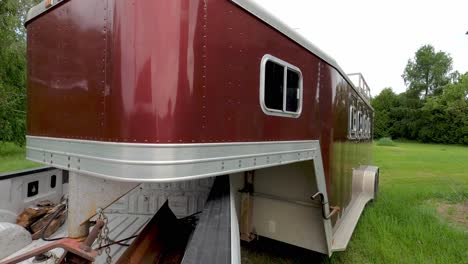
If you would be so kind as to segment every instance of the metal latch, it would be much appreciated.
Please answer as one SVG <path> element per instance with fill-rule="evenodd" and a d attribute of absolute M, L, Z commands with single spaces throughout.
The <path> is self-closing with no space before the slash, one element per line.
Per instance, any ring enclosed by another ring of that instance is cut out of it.
<path fill-rule="evenodd" d="M 318 196 L 322 205 L 322 217 L 327 220 L 328 220 L 334 215 L 341 210 L 340 207 L 336 206 L 331 206 L 330 205 L 329 210 L 331 209 L 331 211 L 327 216 L 326 213 L 326 206 L 328 206 L 328 202 L 324 202 L 324 195 L 320 192 L 318 192 L 312 196 L 311 199 L 314 200 L 315 200 Z"/>

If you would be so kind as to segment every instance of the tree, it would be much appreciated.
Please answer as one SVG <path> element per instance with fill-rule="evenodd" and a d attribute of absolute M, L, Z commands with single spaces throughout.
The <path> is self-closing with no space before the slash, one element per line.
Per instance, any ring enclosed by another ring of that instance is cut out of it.
<path fill-rule="evenodd" d="M 419 96 L 423 94 L 425 99 L 429 95 L 435 95 L 440 93 L 442 87 L 448 84 L 453 77 L 452 68 L 452 59 L 449 54 L 441 51 L 435 52 L 434 47 L 430 45 L 423 45 L 416 53 L 414 59 L 409 59 L 402 76 L 408 89 L 408 95 Z"/>
<path fill-rule="evenodd" d="M 418 132 L 421 126 L 420 116 L 421 112 L 420 110 L 424 103 L 424 101 L 420 100 L 419 97 L 415 97 L 413 93 L 408 91 L 398 95 L 398 102 L 397 107 L 392 109 L 392 117 L 395 121 L 390 129 L 391 137 L 398 138 L 404 138 L 408 139 L 417 140 Z"/>
<path fill-rule="evenodd" d="M 384 89 L 381 93 L 372 100 L 372 104 L 375 110 L 374 134 L 376 138 L 385 137 L 413 139 L 424 142 L 429 142 L 455 144 L 463 144 L 468 145 L 468 73 L 459 76 L 456 80 L 440 89 L 440 94 L 428 97 L 426 100 L 422 100 L 407 92 L 397 95 L 389 88 Z"/>
<path fill-rule="evenodd" d="M 418 138 L 424 142 L 450 143 L 455 144 L 468 144 L 468 73 L 460 76 L 457 81 L 444 87 L 443 92 L 440 96 L 429 98 L 422 109 L 422 113 L 421 117 L 423 124 L 419 132 Z"/>
<path fill-rule="evenodd" d="M 398 97 L 391 88 L 385 88 L 377 96 L 372 99 L 371 103 L 375 111 L 374 122 L 374 137 L 378 138 L 391 136 L 390 129 L 395 121 L 392 117 L 392 109 L 398 105 Z"/>
<path fill-rule="evenodd" d="M 26 35 L 23 25 L 27 11 L 38 0 L 2 0 L 0 3 L 0 141 L 12 141 L 20 144 L 24 143 L 26 108 Z"/>
<path fill-rule="evenodd" d="M 371 102 L 375 110 L 374 133 L 375 138 L 385 137 L 404 138 L 426 142 L 430 142 L 468 145 L 468 73 L 462 74 L 456 71 L 452 72 L 452 60 L 448 54 L 441 51 L 435 52 L 433 46 L 425 45 L 416 52 L 414 58 L 409 60 L 404 72 L 403 77 L 408 87 L 407 91 L 397 95 L 389 88 L 385 89 L 377 96 Z M 420 99 L 422 94 L 424 99 Z"/>

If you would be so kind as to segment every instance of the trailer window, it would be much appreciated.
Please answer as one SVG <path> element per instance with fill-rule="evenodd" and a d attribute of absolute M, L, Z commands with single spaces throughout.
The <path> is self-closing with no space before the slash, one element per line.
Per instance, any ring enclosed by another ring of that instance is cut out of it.
<path fill-rule="evenodd" d="M 358 111 L 358 132 L 361 133 L 363 132 L 363 128 L 362 115 L 361 111 Z"/>
<path fill-rule="evenodd" d="M 302 106 L 302 76 L 300 70 L 294 66 L 270 55 L 265 55 L 262 60 L 261 69 L 260 99 L 262 108 L 265 113 L 271 115 L 293 117 L 298 117 L 300 114 Z"/>
<path fill-rule="evenodd" d="M 367 138 L 368 131 L 367 116 L 365 113 L 363 116 L 363 137 L 366 138 Z"/>
<path fill-rule="evenodd" d="M 265 104 L 269 109 L 282 110 L 283 108 L 283 97 L 284 75 L 284 67 L 278 64 L 271 61 L 267 61 L 266 65 L 265 74 Z"/>
<path fill-rule="evenodd" d="M 353 107 L 352 110 L 352 132 L 355 133 L 357 132 L 357 116 L 356 112 L 357 114 L 356 108 Z"/>
<path fill-rule="evenodd" d="M 369 115 L 367 119 L 368 125 L 368 138 L 371 138 L 372 134 L 371 135 L 372 128 L 371 119 L 371 115 Z"/>
<path fill-rule="evenodd" d="M 357 137 L 358 135 L 358 118 L 357 101 L 355 97 L 353 96 L 350 97 L 349 108 L 349 120 L 348 127 L 349 137 L 353 139 Z"/>
<path fill-rule="evenodd" d="M 287 72 L 287 81 L 286 102 L 286 111 L 289 112 L 295 112 L 298 110 L 299 104 L 299 80 L 300 78 L 299 73 L 288 69 Z"/>

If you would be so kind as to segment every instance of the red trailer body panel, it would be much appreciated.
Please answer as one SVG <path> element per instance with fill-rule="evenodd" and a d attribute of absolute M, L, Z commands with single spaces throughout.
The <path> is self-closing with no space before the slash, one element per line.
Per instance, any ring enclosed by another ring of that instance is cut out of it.
<path fill-rule="evenodd" d="M 120 142 L 138 142 L 165 143 L 275 141 L 317 139 L 330 140 L 337 83 L 345 82 L 336 71 L 313 54 L 229 1 L 206 1 L 194 1 L 114 1 L 83 1 L 66 1 L 63 6 L 28 24 L 29 88 L 28 135 Z M 264 115 L 259 104 L 259 67 L 261 59 L 267 53 L 293 63 L 302 70 L 304 81 L 304 110 L 298 119 Z M 347 130 L 345 123 L 334 130 Z"/>

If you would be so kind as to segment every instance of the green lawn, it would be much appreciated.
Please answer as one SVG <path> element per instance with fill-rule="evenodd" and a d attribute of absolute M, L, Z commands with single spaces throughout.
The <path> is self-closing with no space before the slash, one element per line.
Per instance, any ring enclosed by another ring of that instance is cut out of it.
<path fill-rule="evenodd" d="M 380 192 L 377 202 L 367 207 L 360 221 L 346 252 L 335 254 L 330 263 L 468 263 L 468 233 L 466 227 L 452 224 L 436 212 L 437 202 L 454 203 L 462 203 L 468 200 L 468 147 L 397 142 L 396 147 L 375 146 L 374 153 L 374 163 L 381 168 Z"/>
<path fill-rule="evenodd" d="M 381 168 L 380 181 L 380 193 L 377 201 L 368 205 L 362 216 L 346 251 L 334 254 L 331 259 L 283 245 L 268 242 L 262 244 L 262 239 L 255 246 L 249 245 L 243 247 L 243 261 L 249 263 L 315 263 L 319 262 L 332 263 L 448 263 L 468 263 L 468 229 L 466 225 L 453 223 L 436 211 L 439 203 L 456 204 L 468 204 L 468 147 L 400 142 L 395 146 L 374 146 L 374 163 Z M 0 172 L 36 167 L 40 165 L 24 160 L 25 150 L 10 144 L 0 144 Z M 465 205 L 464 220 L 468 220 L 468 215 Z M 448 215 L 454 209 L 449 206 Z"/>
<path fill-rule="evenodd" d="M 468 229 L 466 224 L 454 224 L 437 212 L 437 205 L 441 203 L 456 204 L 465 204 L 464 220 L 468 220 L 467 206 L 468 202 L 468 147 L 430 144 L 422 144 L 407 142 L 397 142 L 396 146 L 374 146 L 374 163 L 381 168 L 380 181 L 380 192 L 377 201 L 367 206 L 360 220 L 346 251 L 334 254 L 331 259 L 321 257 L 303 252 L 290 253 L 290 249 L 284 251 L 274 246 L 260 246 L 258 251 L 249 246 L 243 249 L 243 261 L 251 263 L 357 263 L 361 264 L 370 263 L 468 263 Z"/>
<path fill-rule="evenodd" d="M 26 160 L 25 157 L 25 149 L 17 146 L 11 143 L 0 143 L 0 173 L 8 172 L 18 170 L 28 169 L 29 168 L 39 167 L 42 165 Z"/>

